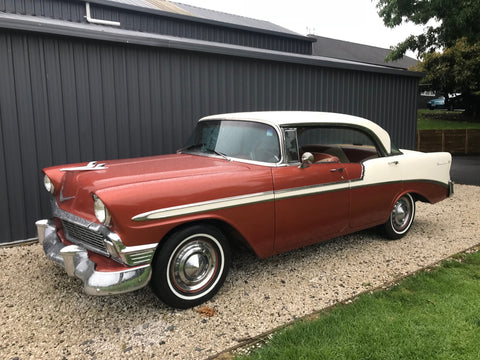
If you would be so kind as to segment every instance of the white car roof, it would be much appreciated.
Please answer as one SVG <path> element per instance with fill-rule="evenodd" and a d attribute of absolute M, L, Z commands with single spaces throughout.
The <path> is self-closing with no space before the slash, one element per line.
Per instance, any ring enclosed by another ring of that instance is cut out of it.
<path fill-rule="evenodd" d="M 204 117 L 198 121 L 213 120 L 243 120 L 260 122 L 265 123 L 277 128 L 289 126 L 287 125 L 316 124 L 349 125 L 362 127 L 374 133 L 388 152 L 391 152 L 391 142 L 389 134 L 385 130 L 375 123 L 369 120 L 360 117 L 338 113 L 322 112 L 294 111 L 266 111 L 262 112 L 245 112 L 221 114 Z"/>

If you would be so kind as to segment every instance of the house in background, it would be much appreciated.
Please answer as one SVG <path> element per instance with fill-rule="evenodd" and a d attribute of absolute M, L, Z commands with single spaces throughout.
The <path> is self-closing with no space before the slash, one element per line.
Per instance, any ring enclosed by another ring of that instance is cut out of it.
<path fill-rule="evenodd" d="M 395 68 L 409 70 L 419 62 L 416 59 L 406 56 L 399 60 L 386 62 L 385 59 L 391 51 L 388 49 L 345 41 L 328 38 L 315 35 L 309 35 L 311 38 L 316 40 L 313 44 L 313 55 L 352 61 L 368 64 Z"/>

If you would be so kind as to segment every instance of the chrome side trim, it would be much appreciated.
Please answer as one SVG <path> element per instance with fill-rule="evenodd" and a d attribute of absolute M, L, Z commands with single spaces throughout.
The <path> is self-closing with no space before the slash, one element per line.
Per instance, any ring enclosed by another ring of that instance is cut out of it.
<path fill-rule="evenodd" d="M 134 221 L 141 221 L 156 220 L 182 216 L 234 207 L 259 203 L 313 195 L 335 191 L 339 191 L 392 183 L 405 182 L 401 180 L 387 182 L 365 183 L 363 177 L 364 173 L 362 170 L 362 178 L 331 183 L 279 190 L 277 191 L 243 195 L 235 197 L 218 199 L 202 202 L 154 210 L 136 215 L 131 219 Z"/>
<path fill-rule="evenodd" d="M 274 194 L 273 190 L 268 192 L 250 194 L 202 202 L 171 207 L 167 208 L 159 209 L 139 214 L 132 217 L 132 221 L 142 221 L 163 219 L 173 217 L 193 214 L 215 210 L 266 202 L 274 200 Z"/>
<path fill-rule="evenodd" d="M 332 183 L 328 183 L 324 184 L 307 186 L 291 189 L 280 190 L 275 192 L 275 200 L 279 200 L 298 197 L 313 195 L 326 192 L 337 191 L 351 188 L 350 187 L 350 180 L 346 180 Z"/>
<path fill-rule="evenodd" d="M 119 294 L 137 290 L 147 285 L 151 278 L 152 274 L 152 270 L 150 264 L 115 271 L 105 272 L 95 270 L 96 264 L 88 258 L 88 253 L 86 249 L 80 246 L 76 245 L 65 246 L 59 239 L 56 233 L 53 221 L 49 220 L 41 220 L 36 222 L 39 230 L 39 235 L 43 240 L 43 248 L 47 258 L 55 262 L 64 268 L 69 276 L 76 277 L 83 281 L 85 292 L 90 295 L 106 295 Z"/>
<path fill-rule="evenodd" d="M 143 221 L 164 219 L 168 218 L 195 214 L 210 211 L 265 202 L 303 196 L 312 195 L 324 192 L 342 190 L 349 187 L 350 181 L 346 180 L 341 182 L 316 185 L 276 191 L 243 195 L 229 198 L 225 198 L 202 202 L 154 210 L 136 215 L 131 219 L 134 221 Z"/>

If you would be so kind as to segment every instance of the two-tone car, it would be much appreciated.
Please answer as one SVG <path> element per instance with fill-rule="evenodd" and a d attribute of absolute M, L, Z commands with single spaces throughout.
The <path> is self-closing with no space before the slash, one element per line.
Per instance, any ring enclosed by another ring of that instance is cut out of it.
<path fill-rule="evenodd" d="M 94 295 L 117 294 L 135 290 L 149 284 L 160 299 L 171 307 L 184 308 L 195 306 L 211 298 L 221 287 L 227 275 L 231 260 L 231 249 L 238 244 L 250 248 L 258 257 L 263 258 L 364 229 L 379 226 L 388 239 L 402 238 L 411 228 L 414 219 L 416 201 L 436 203 L 453 194 L 453 185 L 450 179 L 451 154 L 447 153 L 424 153 L 396 148 L 386 131 L 370 120 L 342 114 L 311 112 L 254 112 L 217 115 L 200 119 L 186 145 L 175 154 L 57 166 L 43 169 L 45 189 L 51 193 L 52 218 L 37 222 L 39 240 L 48 258 L 63 266 L 68 274 L 82 280 L 86 293 Z"/>

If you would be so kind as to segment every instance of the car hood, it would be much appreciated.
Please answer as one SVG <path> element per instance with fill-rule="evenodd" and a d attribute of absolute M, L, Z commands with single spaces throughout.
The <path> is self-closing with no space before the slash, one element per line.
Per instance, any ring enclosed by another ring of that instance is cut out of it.
<path fill-rule="evenodd" d="M 59 166 L 43 169 L 44 173 L 48 175 L 54 183 L 56 189 L 60 190 L 62 197 L 68 197 L 75 196 L 80 189 L 90 192 L 94 192 L 108 188 L 168 179 L 199 176 L 203 174 L 211 174 L 229 172 L 236 172 L 249 169 L 249 165 L 225 160 L 220 158 L 182 154 L 174 154 L 131 159 L 105 161 L 98 164 L 105 164 L 89 170 L 85 163 Z"/>
<path fill-rule="evenodd" d="M 243 163 L 230 161 L 222 158 L 183 154 L 174 154 L 132 159 L 105 161 L 103 166 L 98 166 L 93 170 L 88 168 L 86 163 L 57 166 L 44 169 L 44 173 L 50 178 L 54 185 L 55 191 L 54 195 L 60 208 L 92 221 L 96 221 L 92 211 L 92 194 L 96 194 L 105 202 L 105 196 L 110 204 L 121 191 L 123 197 L 131 196 L 137 198 L 139 192 L 154 193 L 169 191 L 165 184 L 173 182 L 187 186 L 193 186 L 201 178 L 234 178 L 256 166 Z M 136 203 L 131 198 L 130 203 Z M 182 178 L 186 180 L 176 181 Z M 107 193 L 113 196 L 107 197 Z"/>

